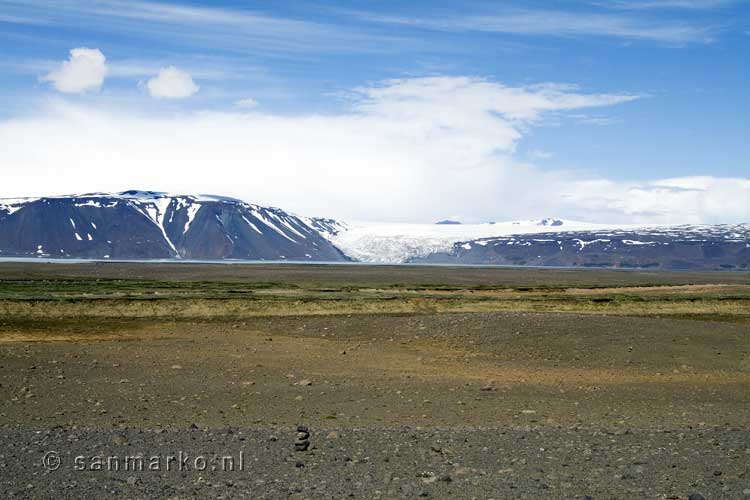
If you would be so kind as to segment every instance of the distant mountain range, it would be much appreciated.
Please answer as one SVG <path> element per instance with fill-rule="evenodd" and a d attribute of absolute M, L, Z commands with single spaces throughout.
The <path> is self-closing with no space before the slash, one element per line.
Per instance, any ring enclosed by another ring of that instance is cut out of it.
<path fill-rule="evenodd" d="M 750 225 L 692 225 L 651 227 L 593 224 L 555 219 L 477 224 L 463 224 L 445 221 L 435 224 L 351 224 L 331 219 L 304 217 L 226 197 L 202 195 L 177 195 L 148 191 L 127 191 L 120 193 L 105 193 L 37 198 L 0 199 L 0 257 L 21 257 L 129 260 L 177 259 L 188 260 L 254 260 L 277 261 L 470 264 L 717 270 L 750 270 Z"/>

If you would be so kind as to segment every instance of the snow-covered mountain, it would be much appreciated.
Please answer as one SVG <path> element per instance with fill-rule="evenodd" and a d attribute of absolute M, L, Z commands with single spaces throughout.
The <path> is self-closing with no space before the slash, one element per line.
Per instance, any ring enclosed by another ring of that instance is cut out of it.
<path fill-rule="evenodd" d="M 626 226 L 585 230 L 554 228 L 559 230 L 530 233 L 519 233 L 455 242 L 450 249 L 410 259 L 410 262 L 577 267 L 603 267 L 713 270 L 750 270 L 750 224 L 732 225 L 690 225 L 651 227 Z"/>
<path fill-rule="evenodd" d="M 0 200 L 0 257 L 28 257 L 114 259 L 141 259 L 341 261 L 351 260 L 369 263 L 425 263 L 621 267 L 680 269 L 729 269 L 750 270 L 750 225 L 707 225 L 651 226 L 596 224 L 550 218 L 538 220 L 476 224 L 443 223 L 422 224 L 346 223 L 332 219 L 304 217 L 226 197 L 202 195 L 178 195 L 147 191 L 128 191 L 114 194 L 100 193 L 68 196 Z"/>
<path fill-rule="evenodd" d="M 53 197 L 0 200 L 0 256 L 37 256 L 42 257 L 116 259 L 236 259 L 259 260 L 340 261 L 349 260 L 325 236 L 333 235 L 335 228 L 329 220 L 298 217 L 277 208 L 264 207 L 225 197 L 202 195 L 177 195 L 148 191 L 127 191 L 115 194 L 103 193 Z"/>

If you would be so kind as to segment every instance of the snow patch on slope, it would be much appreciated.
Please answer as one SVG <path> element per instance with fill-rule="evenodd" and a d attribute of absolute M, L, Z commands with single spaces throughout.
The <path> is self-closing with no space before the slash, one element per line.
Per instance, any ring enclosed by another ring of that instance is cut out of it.
<path fill-rule="evenodd" d="M 164 224 L 168 207 L 172 202 L 172 198 L 168 197 L 155 196 L 155 197 L 143 199 L 133 197 L 129 198 L 131 204 L 135 207 L 159 228 L 165 240 L 177 257 L 180 257 L 179 253 L 167 233 Z"/>
<path fill-rule="evenodd" d="M 265 225 L 276 232 L 283 237 L 290 241 L 294 243 L 298 243 L 275 225 L 273 221 L 269 217 L 276 214 L 271 214 L 267 217 L 262 213 L 266 210 L 259 210 L 257 206 L 251 210 L 251 215 L 257 219 Z"/>
<path fill-rule="evenodd" d="M 187 206 L 187 220 L 184 226 L 183 231 L 183 235 L 187 233 L 190 226 L 195 218 L 198 211 L 201 207 L 201 205 L 197 203 L 193 203 Z"/>

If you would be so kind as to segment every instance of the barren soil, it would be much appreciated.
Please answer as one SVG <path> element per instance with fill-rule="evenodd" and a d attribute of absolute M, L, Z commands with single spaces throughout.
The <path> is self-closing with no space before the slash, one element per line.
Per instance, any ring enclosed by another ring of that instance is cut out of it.
<path fill-rule="evenodd" d="M 91 276 L 97 266 L 2 265 L 0 272 L 0 396 L 0 498 L 8 498 L 558 498 L 687 498 L 691 494 L 730 499 L 750 498 L 750 333 L 747 274 L 685 274 L 589 271 L 489 270 L 486 276 L 474 269 L 337 266 L 210 266 L 104 265 L 105 276 Z M 207 470 L 144 470 L 76 470 L 98 457 L 169 455 L 208 456 Z M 228 471 L 211 458 L 242 452 L 243 470 Z M 298 424 L 309 427 L 309 449 L 296 452 L 293 445 Z M 251 314 L 228 312 L 226 301 L 256 301 Z M 157 301 L 160 316 L 142 313 L 155 289 L 165 295 Z M 127 317 L 112 308 L 112 292 L 135 312 Z M 44 468 L 43 457 L 52 450 L 61 458 L 58 470 Z M 422 301 L 416 310 L 398 311 L 409 300 Z M 465 310 L 438 306 L 445 297 Z M 710 302 L 713 309 L 690 313 Z M 325 302 L 325 314 L 312 306 Z M 382 313 L 368 312 L 374 302 Z"/>

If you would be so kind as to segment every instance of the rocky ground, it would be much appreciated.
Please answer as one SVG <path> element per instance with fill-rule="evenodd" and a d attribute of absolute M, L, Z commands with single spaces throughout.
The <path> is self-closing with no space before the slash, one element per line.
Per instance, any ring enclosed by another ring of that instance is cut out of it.
<path fill-rule="evenodd" d="M 750 326 L 741 315 L 689 319 L 582 314 L 496 311 L 467 313 L 363 314 L 193 319 L 53 318 L 0 318 L 0 498 L 143 499 L 263 498 L 504 499 L 750 499 Z"/>
<path fill-rule="evenodd" d="M 2 431 L 3 453 L 0 461 L 2 498 L 148 498 L 171 499 L 214 498 L 293 499 L 316 498 L 438 498 L 673 499 L 750 499 L 750 434 L 746 429 L 719 427 L 637 430 L 620 429 L 564 428 L 488 429 L 392 428 L 310 429 L 310 449 L 295 452 L 296 427 L 282 427 L 270 429 L 227 428 L 221 429 L 173 428 L 156 431 L 131 428 L 113 429 L 75 429 L 55 427 L 33 431 L 6 426 Z M 145 463 L 126 462 L 126 457 L 143 456 Z"/>

